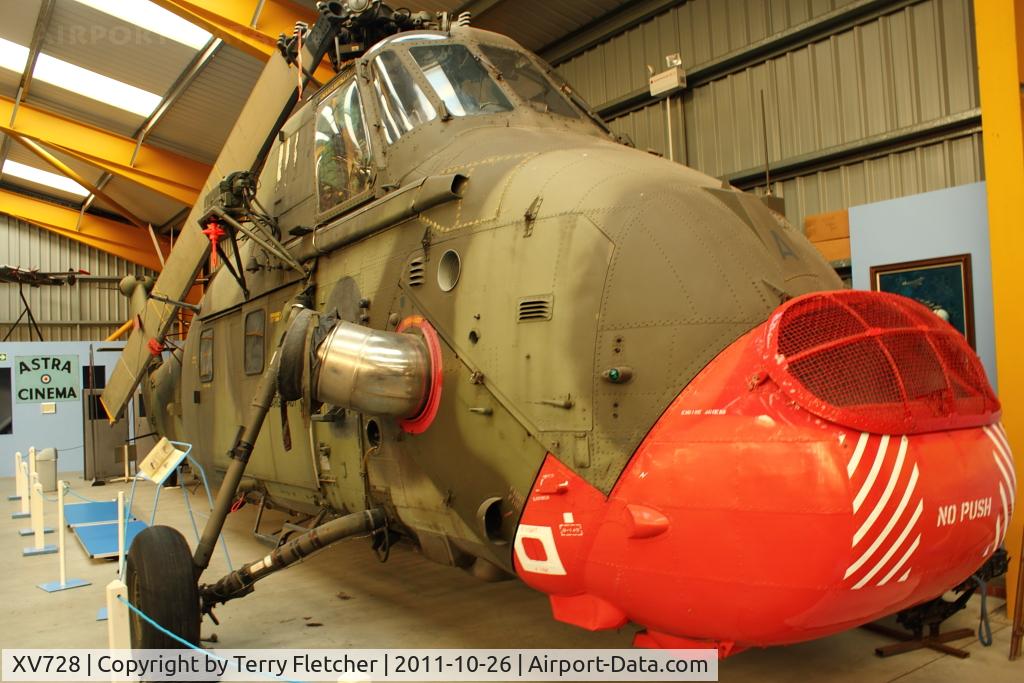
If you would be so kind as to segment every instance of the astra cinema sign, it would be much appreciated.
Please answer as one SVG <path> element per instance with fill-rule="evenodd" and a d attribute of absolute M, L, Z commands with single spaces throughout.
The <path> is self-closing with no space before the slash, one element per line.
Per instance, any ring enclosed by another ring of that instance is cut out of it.
<path fill-rule="evenodd" d="M 78 355 L 62 355 L 60 356 L 19 356 L 15 357 L 16 379 L 16 395 L 18 403 L 37 403 L 46 402 L 79 401 L 81 380 Z"/>

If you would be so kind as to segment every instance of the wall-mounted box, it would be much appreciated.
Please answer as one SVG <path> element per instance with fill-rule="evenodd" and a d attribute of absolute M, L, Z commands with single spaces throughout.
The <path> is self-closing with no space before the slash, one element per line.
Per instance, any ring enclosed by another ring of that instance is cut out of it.
<path fill-rule="evenodd" d="M 649 80 L 650 94 L 655 97 L 663 95 L 671 94 L 686 87 L 686 73 L 682 66 L 674 66 L 664 71 L 650 76 Z"/>

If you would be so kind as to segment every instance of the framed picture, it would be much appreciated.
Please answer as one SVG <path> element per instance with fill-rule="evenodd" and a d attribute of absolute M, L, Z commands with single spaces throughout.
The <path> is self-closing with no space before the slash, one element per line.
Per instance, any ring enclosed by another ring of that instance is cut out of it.
<path fill-rule="evenodd" d="M 964 335 L 971 347 L 975 348 L 971 262 L 970 253 L 870 267 L 871 290 L 899 294 L 918 301 L 932 310 Z"/>

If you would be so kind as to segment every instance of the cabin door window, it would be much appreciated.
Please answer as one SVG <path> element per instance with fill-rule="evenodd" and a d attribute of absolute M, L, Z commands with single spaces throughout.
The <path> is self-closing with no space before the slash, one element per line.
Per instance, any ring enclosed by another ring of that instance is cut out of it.
<path fill-rule="evenodd" d="M 245 336 L 244 347 L 244 370 L 246 375 L 262 374 L 264 368 L 266 313 L 261 309 L 249 312 L 246 316 L 244 332 Z"/>
<path fill-rule="evenodd" d="M 214 373 L 214 331 L 211 327 L 201 331 L 199 346 L 199 378 L 201 382 L 212 382 Z"/>

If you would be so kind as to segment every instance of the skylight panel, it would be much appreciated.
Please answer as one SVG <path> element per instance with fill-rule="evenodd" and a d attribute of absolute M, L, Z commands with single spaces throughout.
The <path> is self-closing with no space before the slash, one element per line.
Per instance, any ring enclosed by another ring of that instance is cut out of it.
<path fill-rule="evenodd" d="M 0 38 L 0 67 L 21 74 L 24 70 L 28 59 L 29 51 L 27 47 L 19 45 L 10 41 Z"/>
<path fill-rule="evenodd" d="M 158 95 L 45 54 L 39 53 L 33 73 L 33 78 L 110 105 L 136 114 L 142 117 L 147 117 L 156 109 L 162 98 Z M 26 65 L 29 52 L 28 48 L 0 38 L 0 67 L 22 74 Z"/>
<path fill-rule="evenodd" d="M 71 179 L 65 176 L 40 169 L 7 159 L 2 168 L 2 172 L 21 179 L 83 197 L 89 194 L 88 190 Z"/>
<path fill-rule="evenodd" d="M 78 2 L 164 37 L 198 50 L 203 47 L 211 38 L 211 34 L 169 11 L 146 0 L 77 0 Z"/>
<path fill-rule="evenodd" d="M 33 78 L 130 112 L 147 118 L 161 102 L 161 97 L 155 94 L 42 53 L 38 57 L 33 74 Z"/>

